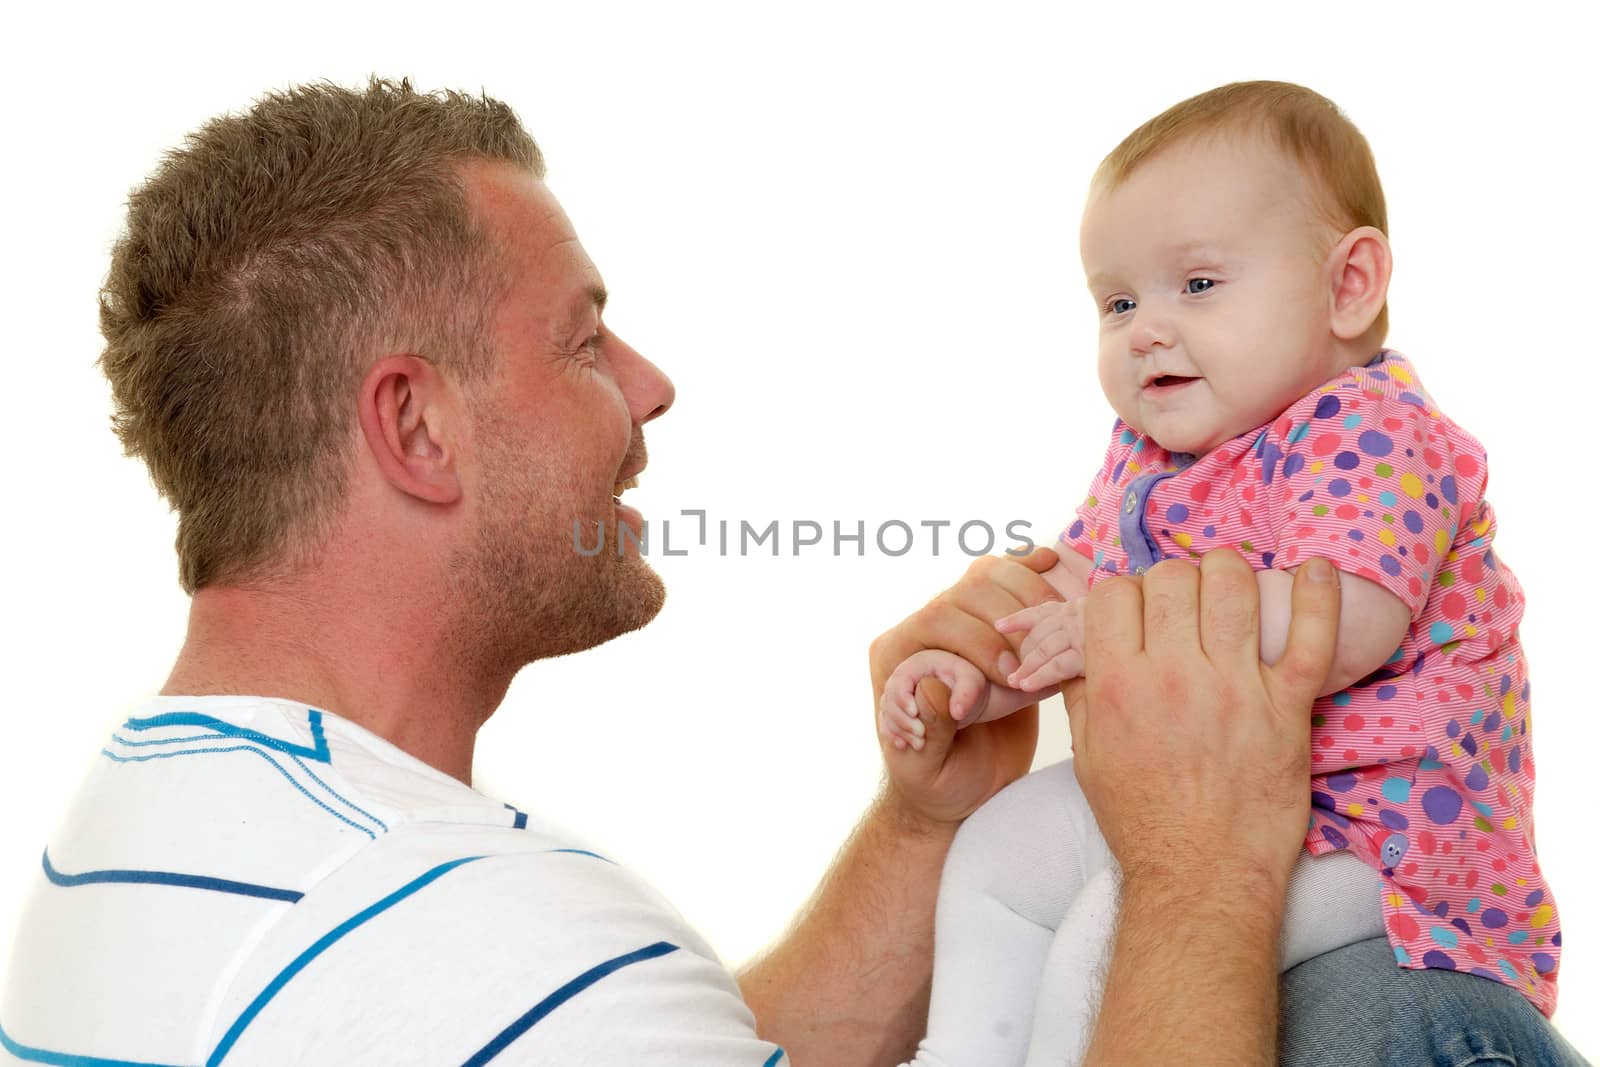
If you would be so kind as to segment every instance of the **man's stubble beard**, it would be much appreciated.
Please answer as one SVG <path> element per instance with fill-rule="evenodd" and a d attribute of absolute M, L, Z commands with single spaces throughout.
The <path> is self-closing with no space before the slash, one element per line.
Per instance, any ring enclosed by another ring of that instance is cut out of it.
<path fill-rule="evenodd" d="M 618 520 L 610 496 L 580 503 L 580 490 L 569 484 L 570 466 L 518 456 L 497 444 L 485 449 L 481 515 L 472 545 L 452 561 L 463 654 L 492 669 L 496 666 L 514 671 L 535 660 L 582 651 L 644 626 L 660 612 L 665 596 L 664 582 L 639 553 L 617 556 Z M 599 554 L 582 556 L 574 542 L 573 521 L 578 518 L 582 546 L 592 552 L 597 534 L 596 521 L 604 521 L 605 539 Z"/>

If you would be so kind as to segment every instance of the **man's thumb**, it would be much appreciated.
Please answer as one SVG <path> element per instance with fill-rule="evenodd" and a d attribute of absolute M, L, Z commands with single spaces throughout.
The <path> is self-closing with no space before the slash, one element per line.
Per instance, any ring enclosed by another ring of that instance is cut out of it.
<path fill-rule="evenodd" d="M 1306 706 L 1316 698 L 1326 681 L 1333 662 L 1339 626 L 1341 603 L 1341 587 L 1338 570 L 1326 559 L 1314 557 L 1297 568 L 1292 589 L 1290 625 L 1284 654 L 1269 672 L 1282 699 Z"/>

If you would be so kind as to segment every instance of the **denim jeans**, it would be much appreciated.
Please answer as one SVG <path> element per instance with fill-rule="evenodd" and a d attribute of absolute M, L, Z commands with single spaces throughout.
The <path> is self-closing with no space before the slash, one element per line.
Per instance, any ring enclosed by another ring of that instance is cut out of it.
<path fill-rule="evenodd" d="M 1469 974 L 1438 970 L 1417 971 L 1398 967 L 1385 938 L 1354 943 L 1307 961 L 1283 975 L 1281 985 L 1280 1067 L 1465 1067 L 1469 1065 L 1516 1065 L 1520 1067 L 1586 1067 L 1587 1061 L 1560 1036 L 1544 1016 L 1513 988 Z"/>

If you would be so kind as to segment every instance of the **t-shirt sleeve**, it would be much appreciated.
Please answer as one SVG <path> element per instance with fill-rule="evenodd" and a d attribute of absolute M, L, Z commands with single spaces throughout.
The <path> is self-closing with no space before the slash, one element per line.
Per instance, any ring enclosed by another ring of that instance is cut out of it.
<path fill-rule="evenodd" d="M 1131 433 L 1127 432 L 1121 420 L 1117 418 L 1112 429 L 1111 440 L 1100 467 L 1092 480 L 1088 491 L 1078 504 L 1074 520 L 1058 536 L 1059 547 L 1095 561 L 1102 543 L 1110 543 L 1118 535 L 1110 520 L 1102 517 L 1107 514 L 1100 506 L 1101 502 L 1114 494 L 1114 484 L 1126 461 Z"/>
<path fill-rule="evenodd" d="M 1403 601 L 1415 618 L 1426 602 L 1433 577 L 1450 552 L 1463 517 L 1476 514 L 1487 468 L 1482 447 L 1438 412 L 1402 368 L 1376 375 L 1368 367 L 1357 368 L 1298 402 L 1268 428 L 1258 448 L 1276 546 L 1273 567 L 1291 570 L 1312 556 L 1322 555 L 1346 572 L 1377 583 Z"/>

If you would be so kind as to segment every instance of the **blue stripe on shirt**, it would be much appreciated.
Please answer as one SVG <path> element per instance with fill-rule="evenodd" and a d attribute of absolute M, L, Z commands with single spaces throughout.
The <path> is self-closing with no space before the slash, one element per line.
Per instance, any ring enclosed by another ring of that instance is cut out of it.
<path fill-rule="evenodd" d="M 123 724 L 123 728 L 139 731 L 174 726 L 196 726 L 211 730 L 220 735 L 245 740 L 292 755 L 299 755 L 323 763 L 331 763 L 331 757 L 322 726 L 322 711 L 308 708 L 308 724 L 314 743 L 313 747 L 294 744 L 251 729 L 240 727 L 217 718 L 194 712 L 172 712 L 140 719 L 130 718 Z"/>
<path fill-rule="evenodd" d="M 463 1063 L 462 1067 L 481 1067 L 557 1008 L 576 995 L 605 977 L 626 966 L 662 956 L 677 950 L 678 946 L 665 942 L 659 942 L 602 963 L 576 977 L 542 1000 Z"/>
<path fill-rule="evenodd" d="M 470 856 L 444 863 L 434 867 L 355 915 L 321 937 L 279 972 L 251 1002 L 229 1028 L 206 1062 L 206 1067 L 216 1067 L 232 1049 L 244 1031 L 272 999 L 297 975 L 318 956 L 350 932 L 459 866 L 484 857 Z"/>
<path fill-rule="evenodd" d="M 774 1051 L 770 1057 L 764 1062 L 763 1067 L 775 1067 L 785 1055 L 784 1050 L 780 1047 Z"/>
<path fill-rule="evenodd" d="M 351 809 L 371 820 L 387 833 L 389 827 L 381 819 L 352 802 L 330 786 L 317 775 L 297 756 L 291 754 L 291 759 L 314 781 L 331 795 Z"/>
<path fill-rule="evenodd" d="M 555 853 L 576 854 L 590 857 L 601 860 L 606 863 L 617 864 L 606 857 L 585 849 L 573 848 L 559 848 L 547 850 L 548 852 Z"/>
<path fill-rule="evenodd" d="M 169 1067 L 141 1061 L 133 1061 L 78 1055 L 52 1051 L 20 1044 L 13 1040 L 0 1025 L 0 1046 L 13 1055 L 26 1062 L 48 1064 L 57 1067 Z"/>
<path fill-rule="evenodd" d="M 370 829 L 350 819 L 316 797 L 299 782 L 281 765 L 266 752 L 252 745 L 235 745 L 218 748 L 192 749 L 175 752 L 156 753 L 140 756 L 120 756 L 107 749 L 101 749 L 102 755 L 120 763 L 133 763 L 185 756 L 245 751 L 254 753 L 267 761 L 297 790 L 330 815 L 376 840 L 376 834 Z"/>
<path fill-rule="evenodd" d="M 301 758 L 290 752 L 290 757 L 307 776 L 330 795 L 355 812 L 369 819 L 385 832 L 389 829 L 384 821 L 348 799 L 321 779 Z M 213 742 L 218 740 L 220 735 L 216 734 L 193 735 L 142 740 L 131 740 L 113 732 L 112 739 L 119 745 L 130 747 L 143 747 L 200 742 Z"/>
<path fill-rule="evenodd" d="M 43 870 L 50 882 L 58 886 L 71 887 L 89 884 L 116 883 L 150 884 L 191 888 L 295 903 L 304 895 L 297 891 L 206 876 L 149 870 L 115 869 L 91 871 L 71 875 L 62 873 L 51 864 L 46 848 L 42 860 Z"/>

